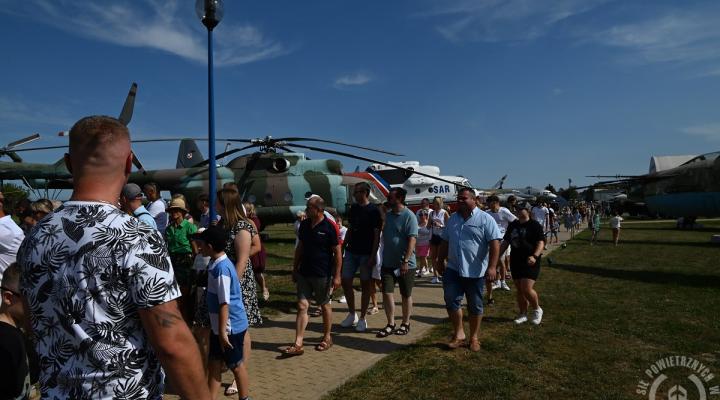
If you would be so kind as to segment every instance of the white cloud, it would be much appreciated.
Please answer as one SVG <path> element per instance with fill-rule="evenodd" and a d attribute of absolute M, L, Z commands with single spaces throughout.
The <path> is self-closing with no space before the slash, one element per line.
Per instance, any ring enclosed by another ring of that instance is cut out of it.
<path fill-rule="evenodd" d="M 630 51 L 630 61 L 645 63 L 668 62 L 686 64 L 720 59 L 720 48 L 717 44 L 720 40 L 720 7 L 714 5 L 690 9 L 680 9 L 666 12 L 638 22 L 617 25 L 601 30 L 589 35 L 589 40 L 603 45 L 625 49 Z"/>
<path fill-rule="evenodd" d="M 83 0 L 28 0 L 21 2 L 5 2 L 0 11 L 36 19 L 41 22 L 72 33 L 93 39 L 123 46 L 149 48 L 167 52 L 197 62 L 203 63 L 207 60 L 206 37 L 204 28 L 194 14 L 194 8 L 188 1 L 168 0 L 148 0 L 128 2 L 89 1 Z M 215 65 L 222 66 L 244 64 L 288 54 L 291 50 L 282 44 L 266 37 L 257 27 L 250 25 L 234 25 L 224 20 L 216 29 Z"/>
<path fill-rule="evenodd" d="M 688 135 L 694 136 L 698 136 L 710 141 L 720 141 L 720 122 L 706 124 L 693 126 L 681 129 L 682 132 Z"/>
<path fill-rule="evenodd" d="M 334 83 L 334 87 L 338 89 L 346 88 L 352 86 L 360 86 L 365 85 L 369 83 L 373 80 L 372 76 L 367 73 L 361 72 L 356 73 L 342 76 L 341 76 L 336 79 Z"/>
<path fill-rule="evenodd" d="M 455 42 L 468 41 L 494 42 L 505 41 L 523 41 L 535 39 L 544 35 L 556 24 L 572 17 L 586 12 L 598 6 L 612 0 L 558 0 L 552 1 L 518 0 L 449 0 L 436 3 L 426 11 L 415 15 L 421 17 L 435 17 L 445 20 L 435 28 L 447 40 Z"/>

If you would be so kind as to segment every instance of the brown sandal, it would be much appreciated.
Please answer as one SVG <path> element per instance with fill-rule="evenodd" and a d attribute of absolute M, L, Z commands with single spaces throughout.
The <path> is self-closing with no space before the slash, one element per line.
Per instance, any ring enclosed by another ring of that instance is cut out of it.
<path fill-rule="evenodd" d="M 472 338 L 469 343 L 469 347 L 470 351 L 475 352 L 479 352 L 480 350 L 481 349 L 479 340 L 476 338 Z"/>
<path fill-rule="evenodd" d="M 332 347 L 333 343 L 332 341 L 326 341 L 324 340 L 315 346 L 315 350 L 320 351 L 326 351 L 330 349 Z"/>
<path fill-rule="evenodd" d="M 283 350 L 283 354 L 287 356 L 299 356 L 303 354 L 304 354 L 304 349 L 302 345 L 300 346 L 293 344 Z"/>

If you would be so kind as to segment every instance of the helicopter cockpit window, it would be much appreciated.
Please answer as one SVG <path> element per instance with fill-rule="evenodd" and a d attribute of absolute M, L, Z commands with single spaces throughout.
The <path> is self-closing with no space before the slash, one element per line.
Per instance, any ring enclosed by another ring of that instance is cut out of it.
<path fill-rule="evenodd" d="M 415 191 L 416 194 L 420 194 L 421 190 L 422 189 L 416 188 Z"/>
<path fill-rule="evenodd" d="M 384 179 L 387 183 L 392 185 L 404 183 L 412 174 L 412 173 L 402 169 L 389 169 L 383 170 L 375 171 L 378 175 Z"/>

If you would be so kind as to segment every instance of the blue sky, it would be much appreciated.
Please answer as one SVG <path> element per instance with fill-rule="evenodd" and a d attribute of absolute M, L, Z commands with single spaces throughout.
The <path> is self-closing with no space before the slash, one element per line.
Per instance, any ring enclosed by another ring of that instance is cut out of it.
<path fill-rule="evenodd" d="M 405 154 L 406 158 L 440 166 L 443 173 L 468 176 L 475 186 L 488 187 L 508 173 L 507 187 L 566 185 L 569 177 L 578 185 L 593 182 L 584 175 L 646 173 L 651 155 L 696 154 L 720 150 L 720 3 L 712 1 L 507 0 L 350 1 L 225 1 L 225 18 L 216 30 L 216 116 L 218 137 L 309 136 L 385 148 Z M 38 131 L 44 138 L 32 145 L 62 144 L 66 139 L 53 136 L 86 114 L 118 114 L 131 81 L 140 84 L 131 130 L 134 138 L 205 136 L 207 131 L 206 31 L 194 14 L 194 1 L 135 1 L 0 0 L 0 84 L 0 142 L 5 143 Z M 134 148 L 149 169 L 174 167 L 177 143 L 153 145 L 139 145 Z M 61 157 L 59 150 L 23 155 L 28 161 L 53 162 Z M 348 171 L 364 163 L 341 159 Z"/>

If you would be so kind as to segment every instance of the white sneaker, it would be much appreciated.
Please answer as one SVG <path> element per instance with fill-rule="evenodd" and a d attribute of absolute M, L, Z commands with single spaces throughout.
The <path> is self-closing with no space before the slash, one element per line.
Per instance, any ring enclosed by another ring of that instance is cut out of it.
<path fill-rule="evenodd" d="M 532 312 L 530 319 L 530 322 L 535 325 L 539 325 L 541 323 L 543 315 L 543 311 L 542 308 L 538 308 Z"/>
<path fill-rule="evenodd" d="M 365 319 L 360 319 L 357 323 L 355 330 L 358 332 L 365 332 L 367 329 L 367 323 Z"/>
<path fill-rule="evenodd" d="M 434 284 L 438 284 L 439 282 L 439 281 L 438 277 L 435 277 L 435 276 L 431 279 L 431 283 Z"/>
<path fill-rule="evenodd" d="M 522 324 L 528 321 L 528 319 L 527 314 L 520 314 L 515 318 L 514 323 L 517 324 Z"/>
<path fill-rule="evenodd" d="M 491 286 L 493 290 L 498 289 L 502 286 L 501 285 L 499 281 L 496 281 L 492 283 L 492 286 Z"/>
<path fill-rule="evenodd" d="M 500 289 L 508 291 L 512 290 L 510 288 L 505 281 L 501 281 Z"/>
<path fill-rule="evenodd" d="M 353 326 L 357 324 L 359 319 L 357 313 L 349 313 L 345 319 L 340 323 L 341 327 L 347 328 Z"/>
<path fill-rule="evenodd" d="M 342 296 L 338 299 L 338 302 L 342 304 L 346 304 L 347 302 L 346 298 L 344 295 Z"/>

